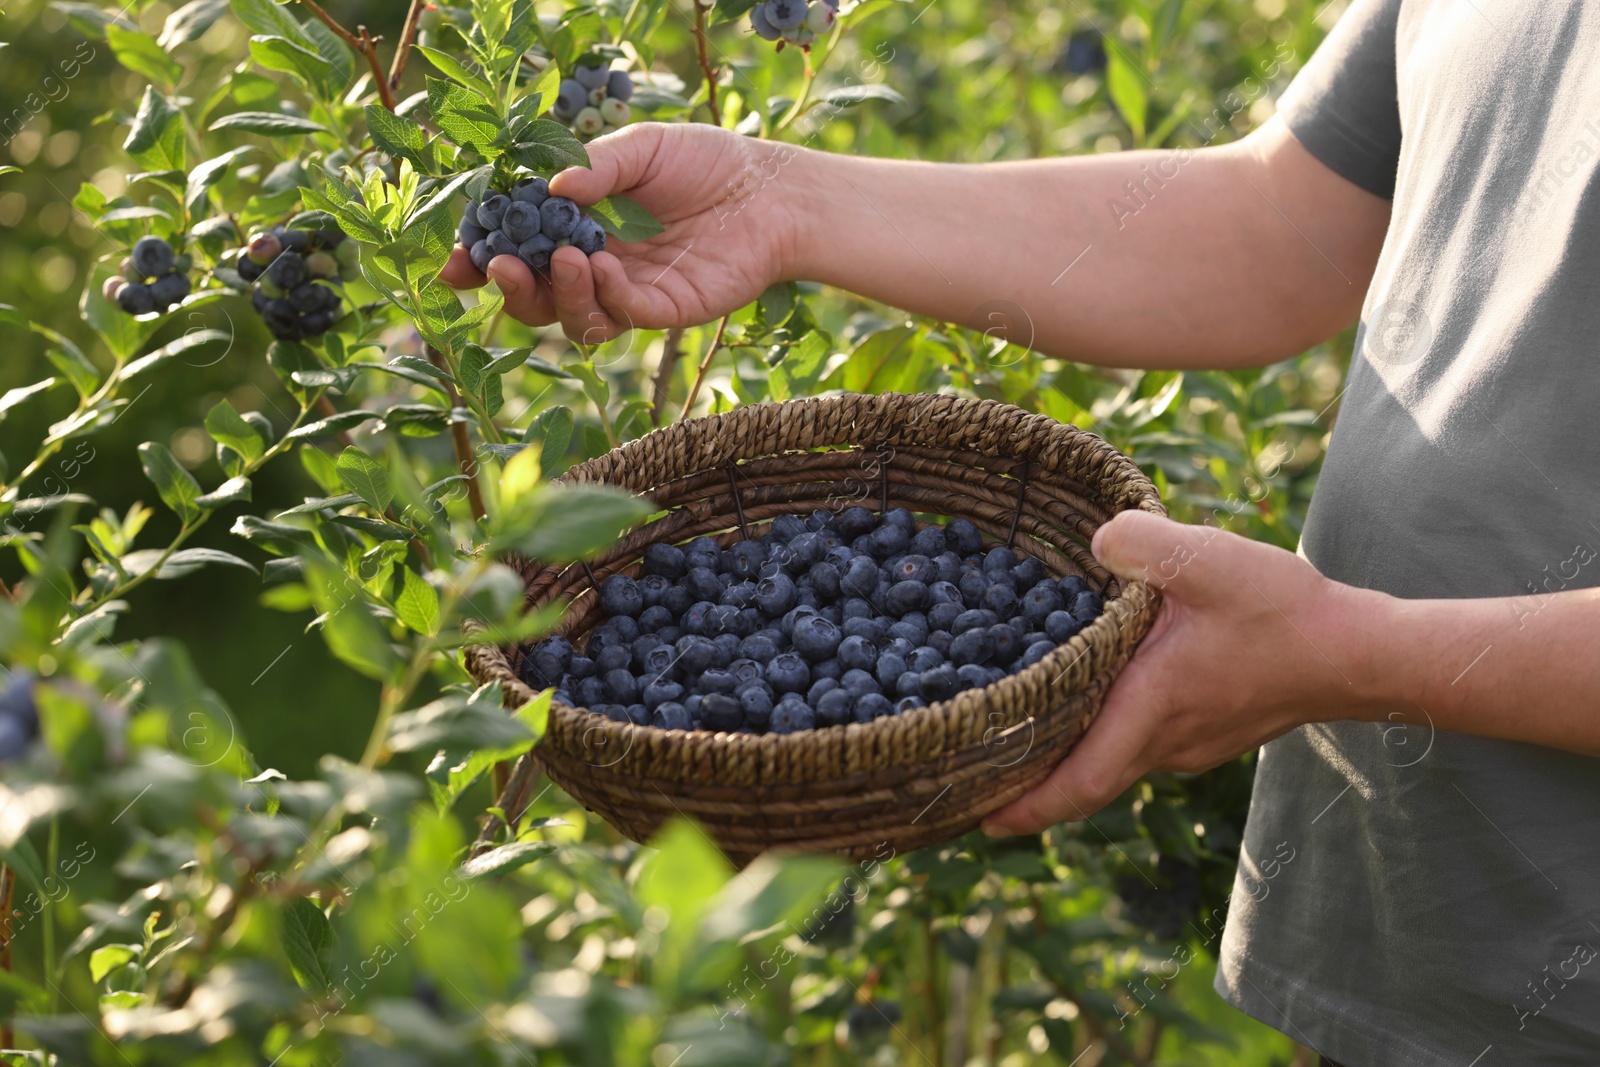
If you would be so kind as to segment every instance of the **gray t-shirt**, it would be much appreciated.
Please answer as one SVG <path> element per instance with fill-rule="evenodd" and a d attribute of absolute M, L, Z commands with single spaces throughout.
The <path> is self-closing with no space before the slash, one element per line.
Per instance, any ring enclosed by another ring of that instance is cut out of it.
<path fill-rule="evenodd" d="M 1342 406 L 1303 538 L 1302 554 L 1331 578 L 1409 598 L 1514 597 L 1600 583 L 1600 216 L 1600 0 L 1356 0 L 1280 103 L 1280 115 L 1310 152 L 1354 183 L 1393 200 L 1392 220 L 1366 301 Z M 1545 748 L 1432 730 L 1422 708 L 1405 725 L 1344 722 L 1304 727 L 1263 747 L 1216 986 L 1230 1003 L 1348 1067 L 1600 1065 L 1600 760 Z M 1464 684 L 1498 653 L 1493 634 L 1448 652 L 1438 669 Z M 1505 630 L 1563 626 L 1527 599 L 1506 610 Z M 1540 700 L 1542 682 L 1530 678 L 1526 700 Z"/>

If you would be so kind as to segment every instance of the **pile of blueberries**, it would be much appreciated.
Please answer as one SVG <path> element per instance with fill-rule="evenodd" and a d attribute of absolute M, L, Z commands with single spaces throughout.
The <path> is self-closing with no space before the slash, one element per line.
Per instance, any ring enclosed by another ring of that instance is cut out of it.
<path fill-rule="evenodd" d="M 581 65 L 575 68 L 571 77 L 562 80 L 550 114 L 567 125 L 579 136 L 586 139 L 612 132 L 631 121 L 631 108 L 628 102 L 633 97 L 634 87 L 631 77 L 623 70 L 610 70 L 607 66 Z"/>
<path fill-rule="evenodd" d="M 251 297 L 253 306 L 275 338 L 284 342 L 313 339 L 328 331 L 337 319 L 343 300 L 332 284 L 354 276 L 358 269 L 359 247 L 338 230 L 290 229 L 280 226 L 254 234 L 238 257 L 236 269 L 242 280 L 252 284 Z"/>
<path fill-rule="evenodd" d="M 527 177 L 516 182 L 508 192 L 492 192 L 480 200 L 468 201 L 458 231 L 458 242 L 467 249 L 477 271 L 485 274 L 491 259 L 501 255 L 517 256 L 537 275 L 548 275 L 552 255 L 557 248 L 570 245 L 591 256 L 605 248 L 607 235 L 598 222 L 584 214 L 575 202 L 567 198 L 550 195 L 548 181 L 541 177 Z"/>
<path fill-rule="evenodd" d="M 24 755 L 31 743 L 39 734 L 39 716 L 33 696 L 34 676 L 23 671 L 13 671 L 0 691 L 0 762 L 14 760 Z"/>
<path fill-rule="evenodd" d="M 918 529 L 908 509 L 892 509 L 879 518 L 862 506 L 842 510 L 778 516 L 765 535 L 723 548 L 706 536 L 683 545 L 653 544 L 644 552 L 644 577 L 611 576 L 599 588 L 599 606 L 610 618 L 590 633 L 582 652 L 561 636 L 543 639 L 523 658 L 522 677 L 533 689 L 555 688 L 554 700 L 620 721 L 669 729 L 778 734 L 873 720 L 949 699 L 962 690 L 985 687 L 1038 662 L 1102 613 L 1102 598 L 1078 576 L 1052 580 L 1039 561 L 998 545 L 985 551 L 979 528 L 964 519 Z"/>
<path fill-rule="evenodd" d="M 769 41 L 781 41 L 801 46 L 808 46 L 820 35 L 831 31 L 837 18 L 839 0 L 764 0 L 750 10 L 751 27 L 759 37 Z"/>
<path fill-rule="evenodd" d="M 102 296 L 129 315 L 140 315 L 155 311 L 167 312 L 192 292 L 188 274 L 193 264 L 190 255 L 176 253 L 168 241 L 154 236 L 147 236 L 140 239 L 120 264 L 120 274 L 107 278 L 103 285 Z"/>

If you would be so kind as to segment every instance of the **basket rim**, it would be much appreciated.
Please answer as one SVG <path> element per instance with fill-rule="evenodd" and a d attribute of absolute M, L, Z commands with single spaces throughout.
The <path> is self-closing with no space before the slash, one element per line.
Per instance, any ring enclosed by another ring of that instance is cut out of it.
<path fill-rule="evenodd" d="M 849 746 L 936 721 L 951 722 L 982 714 L 992 701 L 1010 690 L 1026 715 L 1004 725 L 1002 734 L 1066 707 L 1058 702 L 1047 708 L 1030 707 L 1069 671 L 1080 675 L 1069 683 L 1068 694 L 1083 692 L 1099 672 L 1097 665 L 1118 655 L 1125 627 L 1159 607 L 1159 592 L 1140 579 L 1121 580 L 1119 593 L 1106 600 L 1103 614 L 1036 663 L 980 689 L 965 690 L 944 701 L 862 723 L 777 734 L 755 734 L 702 730 L 673 730 L 610 719 L 589 709 L 551 701 L 549 726 L 535 751 L 545 750 L 557 723 L 586 738 L 599 734 L 625 743 L 620 756 L 602 768 L 624 761 L 639 746 L 673 748 L 704 747 L 765 763 L 763 757 L 834 741 Z M 1070 439 L 1052 454 L 1026 457 L 1052 471 L 1085 452 L 1123 473 L 1124 502 L 1106 501 L 1110 511 L 1139 509 L 1166 514 L 1154 485 L 1133 461 L 1095 433 L 1001 401 L 934 394 L 884 393 L 811 397 L 744 405 L 729 412 L 696 417 L 663 427 L 575 466 L 551 481 L 557 484 L 619 484 L 612 474 L 650 469 L 638 458 L 679 440 L 727 439 L 715 431 L 762 418 L 775 409 L 804 413 L 865 404 L 891 413 L 895 407 L 939 402 L 959 416 L 1018 416 L 1055 434 L 1065 431 Z M 515 672 L 511 655 L 499 645 L 474 645 L 468 651 L 469 666 L 481 682 L 500 680 L 505 704 L 519 708 L 548 690 L 533 690 Z M 774 449 L 705 462 L 644 485 L 621 485 L 647 498 L 653 489 L 687 475 L 716 470 L 728 463 L 840 446 L 867 448 L 879 444 L 877 440 L 817 441 L 800 449 Z M 539 562 L 508 556 L 526 574 L 544 567 Z M 947 743 L 939 749 L 944 756 L 973 751 L 974 747 Z"/>

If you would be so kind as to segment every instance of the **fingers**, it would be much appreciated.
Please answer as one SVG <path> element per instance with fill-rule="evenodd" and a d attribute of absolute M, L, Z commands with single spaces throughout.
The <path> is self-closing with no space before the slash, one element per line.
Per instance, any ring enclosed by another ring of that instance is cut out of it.
<path fill-rule="evenodd" d="M 440 279 L 450 286 L 457 289 L 474 289 L 482 286 L 485 281 L 484 277 L 472 263 L 467 249 L 458 245 L 452 251 L 447 263 L 441 272 Z"/>
<path fill-rule="evenodd" d="M 1096 558 L 1121 579 L 1141 579 L 1161 589 L 1178 580 L 1188 563 L 1193 562 L 1213 539 L 1224 534 L 1214 528 L 1181 524 L 1162 516 L 1135 510 L 1121 512 L 1096 531 L 1090 548 Z"/>
<path fill-rule="evenodd" d="M 557 248 L 551 263 L 551 281 L 555 310 L 564 331 L 571 340 L 586 345 L 598 344 L 622 333 L 625 328 L 600 303 L 596 292 L 594 273 L 589 257 L 575 247 Z"/>
<path fill-rule="evenodd" d="M 610 252 L 601 252 L 590 258 L 589 264 L 594 276 L 596 291 L 599 301 L 614 319 L 630 328 L 660 329 L 679 324 L 681 317 L 676 306 L 666 293 L 652 285 L 638 284 L 630 279 L 620 260 Z"/>
<path fill-rule="evenodd" d="M 525 263 L 515 256 L 503 255 L 494 258 L 489 265 L 489 275 L 504 295 L 506 313 L 519 321 L 532 326 L 545 326 L 555 321 L 557 316 L 548 286 L 540 283 Z"/>
<path fill-rule="evenodd" d="M 1130 668 L 1113 687 L 1099 716 L 1068 756 L 1039 787 L 984 819 L 982 830 L 993 837 L 1036 832 L 1056 823 L 1089 818 L 1137 781 L 1146 769 L 1143 758 L 1156 717 L 1150 703 L 1155 694 L 1144 685 L 1139 673 Z"/>
<path fill-rule="evenodd" d="M 664 126 L 645 123 L 631 126 L 619 133 L 597 139 L 588 145 L 590 168 L 571 167 L 551 179 L 550 190 L 553 195 L 564 196 L 586 206 L 614 193 L 625 192 L 643 183 L 662 140 Z"/>

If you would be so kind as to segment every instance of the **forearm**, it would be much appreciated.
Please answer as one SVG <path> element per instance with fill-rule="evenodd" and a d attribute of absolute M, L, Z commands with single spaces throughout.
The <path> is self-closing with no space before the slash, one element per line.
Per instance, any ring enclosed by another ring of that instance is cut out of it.
<path fill-rule="evenodd" d="M 1332 175 L 1279 128 L 1248 142 L 1191 153 L 1135 152 L 980 166 L 940 165 L 801 152 L 794 162 L 793 204 L 798 226 L 790 275 L 822 281 L 910 311 L 984 330 L 1003 324 L 992 312 L 1013 305 L 1010 340 L 1073 359 L 1113 366 L 1224 367 L 1260 365 L 1290 356 L 1346 327 L 1356 315 L 1386 227 L 1387 204 Z"/>
<path fill-rule="evenodd" d="M 1363 592 L 1348 627 L 1365 631 L 1367 671 L 1365 708 L 1389 708 L 1385 715 L 1404 715 L 1414 724 L 1424 716 L 1438 729 L 1546 746 L 1600 756 L 1600 657 L 1594 654 L 1600 634 L 1600 590 L 1576 590 L 1539 596 L 1464 600 L 1404 600 Z"/>

